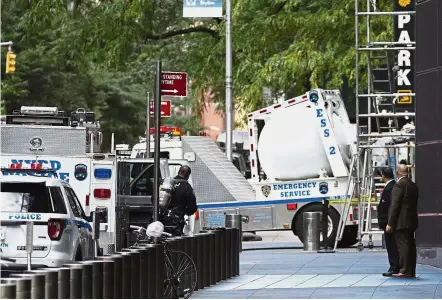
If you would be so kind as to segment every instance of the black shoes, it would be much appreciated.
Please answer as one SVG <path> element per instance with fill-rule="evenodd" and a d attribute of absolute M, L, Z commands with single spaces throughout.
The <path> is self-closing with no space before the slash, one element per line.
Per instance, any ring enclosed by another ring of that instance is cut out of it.
<path fill-rule="evenodd" d="M 387 277 L 392 277 L 394 273 L 395 274 L 398 272 L 387 271 L 389 272 L 382 273 L 382 276 Z"/>

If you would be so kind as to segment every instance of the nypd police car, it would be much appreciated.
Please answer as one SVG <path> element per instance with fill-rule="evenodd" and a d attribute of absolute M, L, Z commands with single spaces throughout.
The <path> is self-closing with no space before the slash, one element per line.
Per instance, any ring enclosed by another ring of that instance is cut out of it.
<path fill-rule="evenodd" d="M 31 256 L 32 265 L 52 267 L 60 266 L 69 262 L 89 259 L 94 257 L 94 250 L 91 226 L 75 193 L 69 184 L 62 180 L 45 176 L 50 170 L 43 170 L 38 165 L 32 169 L 21 169 L 21 165 L 15 165 L 8 168 L 2 168 L 0 175 L 1 200 L 0 205 L 0 253 L 2 258 L 12 259 L 18 264 L 27 264 L 26 240 L 26 222 L 33 221 L 33 248 Z M 23 172 L 33 176 L 23 176 Z"/>

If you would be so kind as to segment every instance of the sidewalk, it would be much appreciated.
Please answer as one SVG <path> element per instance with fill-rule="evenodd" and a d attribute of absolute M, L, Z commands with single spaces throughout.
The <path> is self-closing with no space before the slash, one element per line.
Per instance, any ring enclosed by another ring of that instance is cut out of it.
<path fill-rule="evenodd" d="M 358 252 L 353 249 L 344 249 L 344 251 L 331 254 L 319 254 L 295 249 L 293 250 L 263 250 L 243 251 L 241 255 L 241 275 L 208 288 L 195 292 L 191 298 L 197 299 L 208 298 L 239 299 L 252 298 L 273 299 L 283 298 L 287 299 L 294 298 L 339 298 L 408 299 L 413 298 L 417 299 L 442 298 L 442 270 L 434 267 L 418 265 L 417 270 L 417 278 L 410 279 L 387 278 L 380 275 L 388 269 L 386 252 L 377 250 L 371 251 L 367 249 L 362 252 Z M 263 243 L 257 243 L 258 249 L 269 242 L 263 239 Z"/>

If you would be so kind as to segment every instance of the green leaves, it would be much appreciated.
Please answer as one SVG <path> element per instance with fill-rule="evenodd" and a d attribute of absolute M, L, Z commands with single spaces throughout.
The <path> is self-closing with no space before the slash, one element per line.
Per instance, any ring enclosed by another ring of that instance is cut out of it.
<path fill-rule="evenodd" d="M 2 93 L 9 111 L 25 104 L 34 103 L 56 105 L 65 110 L 86 107 L 101 117 L 103 127 L 107 133 L 114 132 L 128 142 L 144 132 L 145 95 L 147 91 L 153 91 L 154 61 L 161 58 L 164 71 L 186 71 L 192 80 L 188 100 L 193 108 L 193 117 L 188 119 L 172 118 L 166 122 L 176 122 L 194 132 L 200 131 L 198 117 L 208 96 L 223 109 L 225 94 L 225 23 L 223 19 L 191 19 L 182 17 L 182 0 L 131 0 L 73 0 L 39 1 L 5 0 L 2 6 L 3 40 L 14 40 L 17 55 L 17 73 L 13 76 L 2 74 Z M 246 113 L 263 106 L 263 88 L 269 88 L 276 93 L 285 93 L 287 97 L 295 96 L 312 87 L 342 89 L 351 98 L 354 85 L 355 62 L 354 1 L 320 0 L 232 0 L 232 26 L 233 86 L 236 106 Z M 372 40 L 392 40 L 391 19 L 374 16 L 371 21 L 373 30 Z M 391 9 L 391 3 L 381 2 L 383 10 Z M 361 21 L 360 36 L 366 31 L 365 23 Z M 359 68 L 364 71 L 365 59 L 361 57 Z M 361 82 L 367 82 L 363 76 Z"/>

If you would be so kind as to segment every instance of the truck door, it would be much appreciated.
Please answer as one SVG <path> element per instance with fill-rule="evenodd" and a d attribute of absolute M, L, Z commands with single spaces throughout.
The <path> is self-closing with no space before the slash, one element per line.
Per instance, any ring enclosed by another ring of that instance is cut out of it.
<path fill-rule="evenodd" d="M 117 179 L 116 184 L 117 188 L 116 203 L 116 248 L 118 252 L 122 247 L 126 247 L 132 243 L 132 236 L 128 234 L 129 225 L 134 225 L 146 227 L 152 221 L 153 211 L 152 199 L 154 186 L 154 166 L 153 159 L 142 159 L 144 158 L 128 159 L 124 158 L 117 161 Z M 161 180 L 170 175 L 167 160 L 161 160 L 160 165 L 160 170 Z"/>

